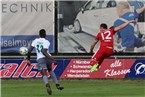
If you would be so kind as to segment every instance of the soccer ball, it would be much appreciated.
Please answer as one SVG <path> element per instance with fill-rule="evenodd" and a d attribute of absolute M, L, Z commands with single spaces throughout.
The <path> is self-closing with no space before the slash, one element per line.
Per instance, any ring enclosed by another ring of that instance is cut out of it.
<path fill-rule="evenodd" d="M 21 55 L 25 55 L 29 52 L 28 51 L 27 47 L 20 47 L 19 52 Z"/>

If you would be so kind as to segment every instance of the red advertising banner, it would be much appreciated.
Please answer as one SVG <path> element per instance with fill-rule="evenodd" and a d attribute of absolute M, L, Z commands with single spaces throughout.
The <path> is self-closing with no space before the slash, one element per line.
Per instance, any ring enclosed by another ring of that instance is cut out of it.
<path fill-rule="evenodd" d="M 75 59 L 72 59 L 66 68 L 61 76 L 61 78 L 123 78 L 127 75 L 126 74 L 130 73 L 130 69 L 133 64 L 135 61 L 135 59 L 130 59 L 124 60 L 126 59 L 105 59 L 101 65 L 98 71 L 96 72 L 91 73 L 90 71 L 91 67 L 89 63 L 90 63 L 90 60 L 83 59 L 79 60 Z"/>
<path fill-rule="evenodd" d="M 61 78 L 90 78 L 90 71 L 91 65 L 88 64 L 90 64 L 90 60 L 84 59 L 72 59 L 69 64 L 68 64 L 66 68 L 61 76 Z"/>
<path fill-rule="evenodd" d="M 104 60 L 104 61 L 101 65 L 98 71 L 98 72 L 91 73 L 91 78 L 124 78 L 127 73 L 130 73 L 130 69 L 133 64 L 135 60 L 133 59 L 123 60 L 125 59 L 116 59 L 118 60 L 114 59 L 108 59 Z"/>

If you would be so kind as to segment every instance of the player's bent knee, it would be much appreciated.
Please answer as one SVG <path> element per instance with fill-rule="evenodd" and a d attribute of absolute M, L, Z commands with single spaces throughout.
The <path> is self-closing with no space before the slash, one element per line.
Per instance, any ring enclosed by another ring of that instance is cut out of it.
<path fill-rule="evenodd" d="M 95 59 L 91 59 L 90 64 L 92 66 L 98 63 L 97 62 Z"/>
<path fill-rule="evenodd" d="M 39 72 L 43 75 L 47 75 L 47 69 L 43 69 Z"/>

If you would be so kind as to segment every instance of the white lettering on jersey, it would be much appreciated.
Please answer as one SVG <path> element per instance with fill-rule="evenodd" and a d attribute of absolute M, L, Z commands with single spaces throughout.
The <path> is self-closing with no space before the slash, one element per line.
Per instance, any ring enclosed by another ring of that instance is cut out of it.
<path fill-rule="evenodd" d="M 32 42 L 31 46 L 35 47 L 37 55 L 37 60 L 41 58 L 45 57 L 42 52 L 43 47 L 45 49 L 49 49 L 50 43 L 49 41 L 44 38 L 37 38 Z M 48 54 L 49 54 L 49 53 L 48 52 Z"/>
<path fill-rule="evenodd" d="M 101 34 L 103 40 L 108 40 L 112 39 L 111 36 L 111 32 L 109 31 L 104 31 L 106 32 L 102 33 Z M 105 34 L 107 34 L 106 36 L 105 38 Z"/>

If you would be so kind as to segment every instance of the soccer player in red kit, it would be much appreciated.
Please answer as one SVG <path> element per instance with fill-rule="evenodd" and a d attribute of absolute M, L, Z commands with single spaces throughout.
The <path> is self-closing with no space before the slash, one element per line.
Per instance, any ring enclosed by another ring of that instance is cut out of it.
<path fill-rule="evenodd" d="M 100 39 L 100 46 L 99 50 L 95 52 L 95 53 L 92 57 L 90 64 L 92 65 L 91 72 L 98 71 L 99 66 L 100 66 L 103 61 L 105 57 L 108 57 L 112 55 L 113 53 L 114 45 L 113 41 L 114 41 L 113 37 L 114 37 L 115 32 L 125 27 L 129 24 L 137 21 L 133 20 L 130 20 L 132 21 L 129 21 L 119 26 L 114 28 L 115 27 L 111 27 L 111 28 L 107 30 L 107 25 L 105 24 L 101 24 L 100 27 L 100 32 L 99 32 L 91 46 L 90 51 L 92 54 L 93 52 L 93 50 L 95 46 L 98 42 Z M 130 32 L 125 32 L 128 33 Z"/>

